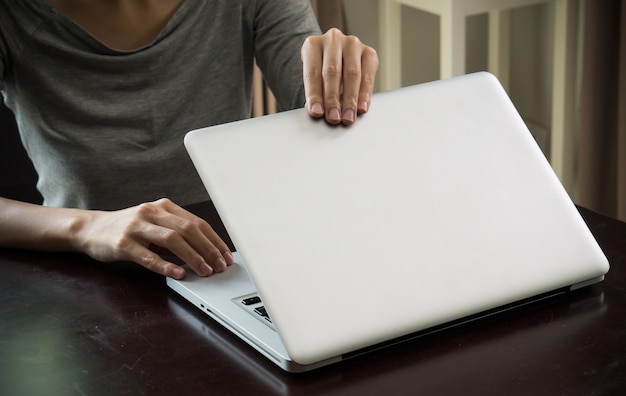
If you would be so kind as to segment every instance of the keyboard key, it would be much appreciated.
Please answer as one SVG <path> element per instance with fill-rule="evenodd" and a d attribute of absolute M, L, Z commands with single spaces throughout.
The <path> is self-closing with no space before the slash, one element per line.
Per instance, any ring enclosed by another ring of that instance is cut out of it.
<path fill-rule="evenodd" d="M 268 317 L 268 314 L 264 306 L 262 306 L 257 308 L 253 311 L 260 315 L 264 317 Z"/>
<path fill-rule="evenodd" d="M 260 297 L 256 296 L 248 298 L 242 300 L 242 304 L 247 305 L 252 305 L 260 303 L 261 301 Z"/>

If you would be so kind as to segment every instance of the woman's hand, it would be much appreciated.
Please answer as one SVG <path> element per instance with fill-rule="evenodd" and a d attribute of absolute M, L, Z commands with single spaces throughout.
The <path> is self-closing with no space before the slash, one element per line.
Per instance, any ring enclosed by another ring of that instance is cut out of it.
<path fill-rule="evenodd" d="M 86 253 L 95 259 L 103 262 L 120 261 L 133 261 L 157 273 L 177 279 L 185 277 L 185 269 L 164 259 L 161 255 L 157 254 L 156 250 L 169 251 L 187 264 L 199 275 L 206 276 L 225 270 L 227 266 L 233 263 L 233 258 L 229 249 L 207 222 L 185 210 L 167 199 L 163 199 L 114 212 L 89 211 L 87 216 L 76 228 L 74 236 L 78 249 Z"/>
<path fill-rule="evenodd" d="M 355 122 L 357 114 L 365 113 L 369 110 L 374 87 L 375 77 L 378 67 L 378 59 L 376 51 L 372 48 L 361 43 L 357 37 L 344 35 L 340 30 L 332 28 L 323 35 L 308 37 L 303 46 L 301 52 L 306 100 L 306 107 L 310 115 L 317 118 L 325 117 L 326 121 L 332 124 L 342 124 L 349 125 Z"/>

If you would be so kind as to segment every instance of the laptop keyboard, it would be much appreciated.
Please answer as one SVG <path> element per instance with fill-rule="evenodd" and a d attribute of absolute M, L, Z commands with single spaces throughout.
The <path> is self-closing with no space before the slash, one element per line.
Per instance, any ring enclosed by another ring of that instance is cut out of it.
<path fill-rule="evenodd" d="M 254 294 L 239 297 L 234 299 L 233 301 L 245 310 L 255 317 L 260 320 L 274 330 L 275 330 L 271 319 L 261 299 L 258 295 Z"/>

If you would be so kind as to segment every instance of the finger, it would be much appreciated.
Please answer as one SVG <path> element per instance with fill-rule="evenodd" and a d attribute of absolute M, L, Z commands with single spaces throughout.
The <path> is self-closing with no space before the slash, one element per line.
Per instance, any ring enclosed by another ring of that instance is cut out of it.
<path fill-rule="evenodd" d="M 211 262 L 206 262 L 208 261 L 182 237 L 180 233 L 170 228 L 152 224 L 148 224 L 140 230 L 136 231 L 135 238 L 142 240 L 169 250 L 176 256 L 182 260 L 187 264 L 200 276 L 208 276 L 218 271 L 223 271 L 226 267 L 225 261 L 219 251 L 214 248 L 213 256 L 215 259 Z"/>
<path fill-rule="evenodd" d="M 322 39 L 318 36 L 311 36 L 306 39 L 301 50 L 301 56 L 303 64 L 303 79 L 305 91 L 306 107 L 310 115 L 316 118 L 324 117 L 323 96 L 322 58 Z"/>
<path fill-rule="evenodd" d="M 332 124 L 337 124 L 341 122 L 341 104 L 340 100 L 341 96 L 342 80 L 343 75 L 342 72 L 342 48 L 341 41 L 344 36 L 338 29 L 330 29 L 324 36 L 324 43 L 323 64 L 322 68 L 325 117 L 327 121 Z"/>
<path fill-rule="evenodd" d="M 371 105 L 371 99 L 374 89 L 376 72 L 378 71 L 379 63 L 377 52 L 372 47 L 366 46 L 363 49 L 361 58 L 362 60 L 360 89 L 358 99 L 358 113 L 361 114 L 366 113 L 369 109 Z"/>
<path fill-rule="evenodd" d="M 342 110 L 342 123 L 346 125 L 352 124 L 356 121 L 357 107 L 361 85 L 361 55 L 363 46 L 358 38 L 354 36 L 347 36 L 343 46 L 343 57 Z"/>
<path fill-rule="evenodd" d="M 185 276 L 185 270 L 181 267 L 165 260 L 158 254 L 146 248 L 138 243 L 127 246 L 124 259 L 135 262 L 156 273 L 176 279 L 183 279 Z"/>
<path fill-rule="evenodd" d="M 143 204 L 139 206 L 139 215 L 146 223 L 145 227 L 139 228 L 135 231 L 136 237 L 170 251 L 189 265 L 200 275 L 206 276 L 214 272 L 222 272 L 228 264 L 228 258 L 232 261 L 232 257 L 226 245 L 205 221 L 174 204 L 168 200 L 161 200 L 154 203 Z"/>
<path fill-rule="evenodd" d="M 208 246 L 213 245 L 225 260 L 227 265 L 231 265 L 234 261 L 232 254 L 228 246 L 206 221 L 168 200 L 166 202 L 167 210 L 174 215 L 181 219 L 172 218 L 176 222 L 172 224 L 169 222 L 160 225 L 175 227 L 173 228 L 181 233 L 188 242 L 204 256 L 203 249 L 207 253 L 212 260 L 215 251 Z M 207 245 L 207 238 L 209 243 Z"/>
<path fill-rule="evenodd" d="M 174 246 L 166 246 L 179 257 L 187 262 L 191 265 L 191 260 L 196 260 L 195 253 L 216 272 L 221 272 L 225 270 L 228 264 L 225 258 L 226 252 L 229 250 L 224 246 L 219 246 L 214 241 L 216 237 L 220 242 L 221 240 L 207 224 L 208 230 L 202 231 L 204 222 L 198 219 L 194 220 L 189 220 L 176 216 L 171 216 L 163 218 L 159 224 L 166 229 L 164 237 L 170 237 Z M 206 235 L 209 231 L 213 233 L 213 240 Z M 168 235 L 171 229 L 172 235 Z M 187 250 L 188 246 L 191 251 Z"/>

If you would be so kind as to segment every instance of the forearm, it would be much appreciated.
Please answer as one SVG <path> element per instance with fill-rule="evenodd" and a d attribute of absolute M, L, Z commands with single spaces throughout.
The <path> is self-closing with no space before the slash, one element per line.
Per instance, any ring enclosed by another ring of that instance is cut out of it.
<path fill-rule="evenodd" d="M 81 247 L 77 237 L 90 217 L 90 211 L 75 209 L 53 208 L 0 198 L 0 246 L 49 251 L 80 251 Z"/>

